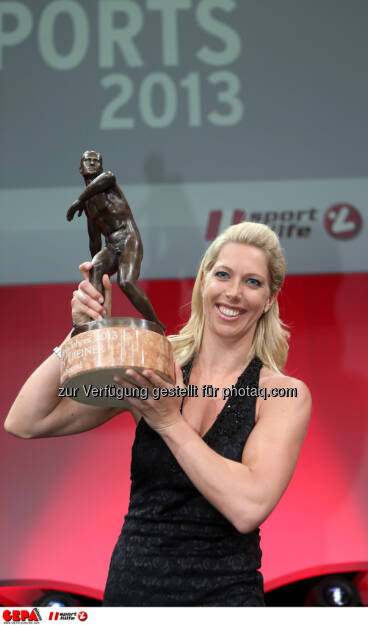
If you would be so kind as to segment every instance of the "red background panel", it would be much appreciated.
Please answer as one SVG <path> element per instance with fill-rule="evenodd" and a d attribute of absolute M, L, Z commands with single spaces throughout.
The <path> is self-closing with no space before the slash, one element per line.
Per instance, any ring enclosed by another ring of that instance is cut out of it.
<path fill-rule="evenodd" d="M 366 492 L 368 469 L 367 375 L 365 366 L 368 343 L 366 313 L 368 302 L 368 274 L 292 276 L 287 279 L 280 298 L 281 313 L 291 332 L 291 347 L 286 372 L 305 381 L 312 391 L 313 401 L 312 419 L 293 480 L 278 506 L 262 527 L 263 571 L 266 590 L 306 576 L 348 570 L 368 569 L 368 503 Z M 134 434 L 134 422 L 127 412 L 93 431 L 71 437 L 22 441 L 0 431 L 0 454 L 2 515 L 0 521 L 0 583 L 35 582 L 101 597 L 113 546 L 118 535 L 128 506 L 130 452 Z M 25 379 L 63 338 L 70 328 L 70 301 L 74 285 L 1 286 L 1 415 L 3 419 Z M 170 333 L 176 332 L 188 316 L 193 280 L 140 282 Z M 136 312 L 120 295 L 114 284 L 114 315 L 138 316 Z"/>

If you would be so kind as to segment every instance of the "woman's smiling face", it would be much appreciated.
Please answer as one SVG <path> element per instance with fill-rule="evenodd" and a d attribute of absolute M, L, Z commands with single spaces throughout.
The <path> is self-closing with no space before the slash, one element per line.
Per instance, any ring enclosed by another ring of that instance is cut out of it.
<path fill-rule="evenodd" d="M 262 250 L 252 245 L 240 243 L 228 243 L 223 246 L 213 267 L 210 271 L 202 280 L 202 287 L 205 330 L 229 338 L 240 339 L 247 334 L 253 336 L 258 320 L 264 312 L 265 307 L 269 308 L 277 296 L 271 296 L 268 269 L 266 256 Z"/>

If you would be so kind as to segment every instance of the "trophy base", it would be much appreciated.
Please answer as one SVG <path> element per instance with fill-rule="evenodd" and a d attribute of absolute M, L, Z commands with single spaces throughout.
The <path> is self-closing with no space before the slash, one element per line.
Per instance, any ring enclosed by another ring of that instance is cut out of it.
<path fill-rule="evenodd" d="M 115 384 L 112 377 L 116 375 L 123 377 L 126 369 L 134 369 L 140 372 L 147 369 L 155 370 L 166 382 L 173 382 L 175 378 L 173 353 L 171 345 L 167 338 L 163 336 L 163 331 L 157 324 L 141 319 L 116 317 L 87 323 L 77 327 L 69 340 L 65 342 L 62 348 L 61 373 L 61 386 L 65 389 L 65 396 L 85 404 L 109 407 L 119 407 L 123 411 L 129 408 L 124 399 L 131 396 L 147 400 L 145 387 L 133 389 Z"/>

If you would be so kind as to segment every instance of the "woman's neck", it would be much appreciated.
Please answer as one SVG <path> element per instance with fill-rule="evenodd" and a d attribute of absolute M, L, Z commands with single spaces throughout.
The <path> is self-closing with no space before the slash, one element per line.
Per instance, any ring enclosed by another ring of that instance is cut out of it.
<path fill-rule="evenodd" d="M 222 375 L 226 375 L 243 371 L 245 366 L 249 360 L 248 355 L 252 345 L 253 336 L 244 337 L 242 341 L 233 341 L 225 340 L 221 337 L 214 335 L 208 336 L 205 327 L 200 349 L 198 354 L 195 358 L 193 366 L 198 367 L 202 372 Z"/>

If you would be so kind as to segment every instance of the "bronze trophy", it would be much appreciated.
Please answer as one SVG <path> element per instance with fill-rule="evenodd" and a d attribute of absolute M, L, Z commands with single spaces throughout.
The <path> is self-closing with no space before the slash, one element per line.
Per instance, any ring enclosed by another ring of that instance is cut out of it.
<path fill-rule="evenodd" d="M 102 277 L 106 272 L 110 276 L 117 272 L 117 280 L 120 288 L 144 318 L 112 317 L 93 321 L 86 315 L 81 314 L 76 327 L 62 349 L 61 386 L 73 390 L 67 394 L 77 401 L 93 405 L 118 406 L 125 410 L 124 388 L 114 385 L 113 375 L 124 375 L 125 369 L 134 368 L 138 370 L 153 369 L 169 382 L 174 380 L 174 363 L 171 345 L 164 335 L 165 327 L 159 320 L 147 296 L 137 285 L 143 253 L 143 247 L 140 235 L 127 200 L 117 184 L 115 176 L 111 171 L 103 172 L 101 155 L 94 151 L 85 151 L 81 158 L 80 171 L 86 183 L 86 188 L 68 210 L 67 218 L 70 222 L 77 211 L 80 217 L 84 211 L 87 217 L 90 249 L 93 267 L 90 273 L 90 282 L 104 296 Z M 102 234 L 106 245 L 102 250 Z"/>

